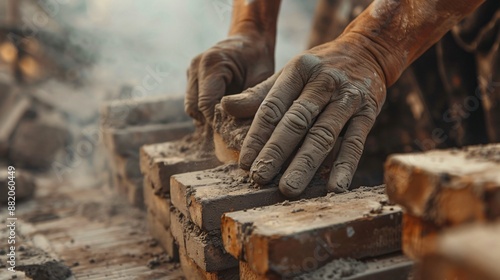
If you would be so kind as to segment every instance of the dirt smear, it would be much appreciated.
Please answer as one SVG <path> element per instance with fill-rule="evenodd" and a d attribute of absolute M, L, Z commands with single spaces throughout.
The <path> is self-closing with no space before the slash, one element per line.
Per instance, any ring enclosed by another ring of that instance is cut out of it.
<path fill-rule="evenodd" d="M 20 266 L 15 269 L 25 272 L 25 275 L 30 278 L 36 280 L 64 280 L 72 276 L 71 270 L 65 265 L 57 261 L 53 260 L 51 261 L 39 264 Z"/>

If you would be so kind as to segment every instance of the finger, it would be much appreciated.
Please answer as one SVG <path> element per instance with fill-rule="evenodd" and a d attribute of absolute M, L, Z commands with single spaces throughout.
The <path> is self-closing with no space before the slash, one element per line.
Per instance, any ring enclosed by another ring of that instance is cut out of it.
<path fill-rule="evenodd" d="M 186 96 L 184 102 L 185 112 L 191 117 L 199 122 L 203 122 L 203 117 L 202 113 L 198 110 L 198 79 L 199 65 L 200 57 L 195 57 L 192 61 L 187 73 L 188 77 L 187 91 Z"/>
<path fill-rule="evenodd" d="M 376 116 L 376 112 L 374 111 L 364 114 L 356 115 L 351 119 L 340 147 L 339 153 L 336 160 L 333 165 L 327 187 L 329 192 L 334 192 L 339 193 L 347 191 L 350 185 L 363 151 L 367 136 L 370 130 L 374 126 Z"/>
<path fill-rule="evenodd" d="M 270 138 L 260 152 L 253 164 L 251 170 L 251 176 L 254 181 L 259 184 L 268 184 L 278 174 L 285 161 L 290 157 L 304 137 L 318 115 L 328 103 L 335 89 L 335 82 L 331 75 L 320 75 L 307 84 L 301 94 L 286 113 L 281 121 L 277 125 Z"/>
<path fill-rule="evenodd" d="M 285 196 L 292 197 L 300 195 L 308 185 L 320 165 L 328 154 L 332 149 L 343 127 L 359 106 L 361 98 L 359 94 L 350 92 L 341 94 L 340 98 L 331 102 L 325 109 L 308 133 L 300 149 L 297 153 L 280 180 L 279 186 L 280 190 Z"/>
<path fill-rule="evenodd" d="M 258 110 L 242 146 L 239 163 L 241 168 L 249 170 L 259 152 L 270 137 L 274 129 L 293 102 L 300 94 L 308 79 L 307 74 L 314 65 L 314 63 L 318 63 L 318 59 L 311 56 L 303 56 L 295 62 L 288 64 L 283 70 L 282 74 L 277 78 L 276 82 L 271 89 L 269 93 L 260 106 Z"/>
<path fill-rule="evenodd" d="M 231 70 L 227 66 L 223 64 L 219 64 L 218 66 L 210 68 L 210 71 L 204 68 L 200 72 L 198 104 L 199 109 L 208 123 L 212 124 L 213 119 L 214 115 L 214 108 L 217 103 L 219 103 L 223 96 L 225 95 L 227 86 L 231 81 L 233 75 Z"/>
<path fill-rule="evenodd" d="M 260 105 L 263 101 L 276 81 L 282 71 L 279 71 L 264 81 L 253 87 L 246 90 L 239 94 L 231 95 L 223 97 L 221 101 L 221 105 L 224 111 L 233 116 L 237 118 L 249 118 L 254 117 Z"/>

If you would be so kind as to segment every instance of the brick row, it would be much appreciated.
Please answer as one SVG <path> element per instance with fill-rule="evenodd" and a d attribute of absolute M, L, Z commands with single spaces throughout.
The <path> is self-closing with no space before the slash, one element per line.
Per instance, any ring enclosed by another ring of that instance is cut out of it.
<path fill-rule="evenodd" d="M 377 256 L 398 251 L 401 247 L 401 209 L 396 206 L 387 205 L 383 187 L 365 188 L 341 195 L 330 195 L 320 198 L 283 203 L 270 206 L 227 213 L 222 218 L 222 236 L 225 249 L 233 256 L 248 263 L 252 270 L 261 275 L 275 273 L 281 276 L 295 275 L 314 270 L 335 258 L 360 258 Z"/>
<path fill-rule="evenodd" d="M 220 217 L 226 212 L 235 211 L 257 207 L 270 205 L 287 200 L 287 198 L 281 194 L 275 183 L 265 186 L 257 186 L 250 182 L 248 173 L 238 168 L 237 164 L 228 164 L 216 168 L 207 170 L 178 174 L 171 177 L 171 196 L 173 205 L 184 215 L 193 221 L 196 225 L 205 230 L 209 231 L 220 228 Z M 317 176 L 306 190 L 298 199 L 318 197 L 326 194 L 325 182 Z"/>

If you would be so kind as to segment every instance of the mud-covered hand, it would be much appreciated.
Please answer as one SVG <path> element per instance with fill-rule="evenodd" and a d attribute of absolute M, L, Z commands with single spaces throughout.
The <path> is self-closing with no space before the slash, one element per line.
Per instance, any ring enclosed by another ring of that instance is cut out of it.
<path fill-rule="evenodd" d="M 258 110 L 242 148 L 240 156 L 240 166 L 245 169 L 250 169 L 252 178 L 256 183 L 263 184 L 269 183 L 281 170 L 285 162 L 293 156 L 292 160 L 281 178 L 279 186 L 282 193 L 292 198 L 302 193 L 323 161 L 333 148 L 343 128 L 346 127 L 345 133 L 338 156 L 333 166 L 328 188 L 332 190 L 347 190 L 362 153 L 366 138 L 384 101 L 386 92 L 384 73 L 376 61 L 366 49 L 360 45 L 355 36 L 345 36 L 337 40 L 312 49 L 298 56 L 286 65 L 280 74 L 274 76 L 260 85 L 260 95 L 267 95 Z M 234 96 L 223 100 L 223 107 L 230 109 L 232 100 L 243 98 Z"/>
<path fill-rule="evenodd" d="M 277 14 L 279 9 L 280 0 L 258 0 L 250 2 L 243 0 L 234 0 L 232 20 L 228 38 L 218 43 L 193 59 L 188 70 L 188 79 L 187 94 L 185 100 L 185 110 L 192 117 L 202 123 L 211 123 L 213 119 L 214 107 L 224 95 L 238 93 L 247 88 L 256 85 L 270 76 L 274 73 L 274 56 Z"/>
<path fill-rule="evenodd" d="M 481 4 L 482 0 L 459 1 L 447 0 L 422 0 L 416 9 L 413 0 L 375 0 L 357 19 L 350 24 L 339 38 L 305 52 L 288 63 L 280 73 L 242 94 L 225 97 L 222 101 L 223 109 L 238 117 L 239 107 L 256 107 L 254 103 L 262 102 L 243 144 L 240 154 L 240 166 L 251 171 L 252 180 L 260 184 L 268 183 L 283 169 L 285 161 L 291 160 L 279 182 L 280 191 L 291 198 L 302 193 L 323 161 L 335 145 L 343 128 L 345 132 L 339 151 L 332 168 L 328 185 L 328 191 L 344 191 L 348 189 L 362 153 L 366 138 L 385 99 L 386 88 L 395 82 L 403 70 L 450 29 L 455 24 Z"/>

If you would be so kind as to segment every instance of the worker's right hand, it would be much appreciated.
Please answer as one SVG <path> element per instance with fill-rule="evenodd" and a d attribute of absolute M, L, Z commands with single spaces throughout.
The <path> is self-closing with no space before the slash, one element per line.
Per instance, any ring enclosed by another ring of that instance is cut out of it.
<path fill-rule="evenodd" d="M 270 44 L 262 35 L 252 31 L 233 35 L 217 44 L 193 59 L 188 70 L 188 81 L 187 92 L 185 100 L 185 110 L 191 117 L 203 124 L 207 123 L 212 124 L 214 112 L 214 106 L 220 101 L 223 96 L 240 92 L 261 82 L 273 74 L 274 70 L 274 43 Z"/>

